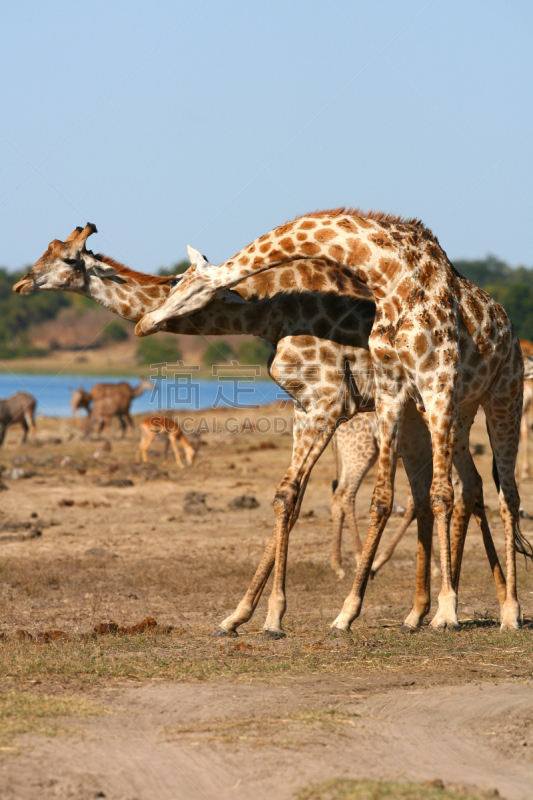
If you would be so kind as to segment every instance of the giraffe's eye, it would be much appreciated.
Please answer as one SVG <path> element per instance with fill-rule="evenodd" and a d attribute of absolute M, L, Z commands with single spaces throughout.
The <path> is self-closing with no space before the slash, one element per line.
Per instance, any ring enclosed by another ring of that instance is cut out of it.
<path fill-rule="evenodd" d="M 79 262 L 78 261 L 77 259 L 70 258 L 67 258 L 63 259 L 66 264 L 70 266 L 77 266 L 75 265 Z"/>

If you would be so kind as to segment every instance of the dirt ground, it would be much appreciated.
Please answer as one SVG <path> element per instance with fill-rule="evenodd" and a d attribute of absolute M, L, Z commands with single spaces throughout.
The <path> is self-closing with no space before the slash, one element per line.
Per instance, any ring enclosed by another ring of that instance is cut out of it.
<path fill-rule="evenodd" d="M 284 641 L 263 640 L 261 632 L 269 589 L 238 638 L 215 638 L 210 635 L 243 594 L 273 528 L 272 493 L 291 459 L 290 433 L 203 434 L 195 466 L 179 470 L 171 456 L 163 462 L 163 442 L 153 445 L 149 468 L 135 466 L 136 437 L 86 442 L 68 421 L 38 420 L 38 445 L 20 445 L 20 430 L 10 430 L 0 456 L 6 490 L 0 493 L 1 700 L 0 711 L 0 798 L 123 798 L 129 800 L 220 798 L 290 798 L 311 783 L 338 778 L 433 781 L 517 800 L 533 797 L 533 624 L 533 578 L 519 557 L 518 572 L 524 627 L 517 633 L 499 634 L 495 593 L 478 531 L 473 523 L 467 540 L 459 601 L 461 632 L 402 636 L 399 628 L 411 605 L 415 564 L 415 529 L 411 528 L 389 563 L 368 587 L 363 613 L 349 635 L 330 638 L 327 631 L 348 592 L 353 574 L 347 530 L 344 549 L 347 577 L 340 582 L 329 567 L 331 527 L 329 502 L 334 465 L 330 449 L 318 463 L 309 484 L 300 519 L 291 536 Z M 488 516 L 499 552 L 503 553 L 503 530 L 491 474 L 491 455 L 481 417 L 471 433 L 478 467 L 483 477 Z M 239 421 L 288 417 L 288 411 L 273 406 L 258 411 L 216 412 L 217 429 L 231 414 Z M 361 532 L 365 532 L 374 470 L 360 489 L 357 506 Z M 244 494 L 257 499 L 257 508 L 233 509 L 227 504 Z M 533 515 L 532 482 L 521 484 L 523 507 Z M 406 502 L 406 479 L 399 470 L 395 501 Z M 523 533 L 533 540 L 533 521 L 523 519 Z M 206 496 L 193 504 L 186 496 L 193 491 Z M 386 539 L 400 517 L 393 517 L 385 534 Z"/>

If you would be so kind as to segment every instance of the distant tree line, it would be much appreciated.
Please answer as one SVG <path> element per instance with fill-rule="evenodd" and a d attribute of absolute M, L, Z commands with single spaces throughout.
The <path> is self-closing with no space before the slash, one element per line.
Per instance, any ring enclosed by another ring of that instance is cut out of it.
<path fill-rule="evenodd" d="M 45 355 L 44 351 L 31 345 L 28 338 L 28 327 L 56 318 L 62 309 L 74 306 L 80 314 L 93 308 L 93 302 L 72 294 L 60 292 L 43 292 L 27 297 L 21 297 L 12 292 L 12 285 L 20 279 L 26 270 L 12 272 L 0 267 L 0 359 Z M 454 262 L 456 269 L 465 277 L 485 290 L 507 310 L 520 338 L 533 340 L 533 268 L 524 267 L 512 268 L 504 261 L 489 254 L 485 259 L 471 260 L 462 259 Z M 234 350 L 227 342 L 218 342 L 207 346 L 203 358 L 204 364 L 209 365 L 235 359 L 242 363 L 265 363 L 269 350 L 266 344 L 259 340 L 255 342 L 245 341 Z M 157 337 L 139 341 L 138 359 L 145 364 L 172 359 L 160 356 L 164 353 L 175 359 L 180 357 L 178 343 L 172 344 Z M 102 338 L 108 342 L 127 338 L 128 334 L 120 321 L 116 320 L 110 323 L 108 332 Z M 190 264 L 185 260 L 159 270 L 158 274 L 163 276 L 184 273 Z"/>

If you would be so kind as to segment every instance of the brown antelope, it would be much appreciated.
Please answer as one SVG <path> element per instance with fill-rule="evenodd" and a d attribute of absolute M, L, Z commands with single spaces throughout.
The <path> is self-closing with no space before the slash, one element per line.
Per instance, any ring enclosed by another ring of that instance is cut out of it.
<path fill-rule="evenodd" d="M 34 418 L 37 400 L 31 395 L 24 392 L 18 392 L 7 398 L 0 400 L 0 445 L 3 443 L 6 431 L 9 426 L 14 423 L 20 423 L 24 429 L 22 443 L 26 442 L 28 431 L 33 439 L 35 432 L 35 423 Z"/>
<path fill-rule="evenodd" d="M 129 412 L 131 404 L 133 399 L 142 395 L 145 391 L 155 388 L 154 384 L 143 377 L 135 387 L 124 381 L 117 384 L 108 384 L 102 383 L 94 385 L 89 393 L 93 403 L 89 416 L 89 421 L 83 438 L 89 436 L 95 424 L 99 425 L 99 433 L 104 426 L 108 437 L 112 416 L 117 416 L 122 428 L 122 437 L 126 430 L 126 421 L 132 429 L 134 424 Z"/>
<path fill-rule="evenodd" d="M 167 437 L 165 452 L 165 460 L 167 456 L 169 443 L 171 445 L 178 465 L 181 469 L 184 466 L 181 459 L 178 447 L 178 442 L 180 442 L 185 452 L 187 464 L 192 465 L 195 459 L 195 450 L 186 437 L 176 420 L 169 417 L 156 414 L 142 419 L 139 423 L 141 438 L 136 458 L 137 463 L 140 463 L 141 457 L 144 464 L 148 464 L 147 453 L 148 449 L 156 436 L 164 433 Z"/>

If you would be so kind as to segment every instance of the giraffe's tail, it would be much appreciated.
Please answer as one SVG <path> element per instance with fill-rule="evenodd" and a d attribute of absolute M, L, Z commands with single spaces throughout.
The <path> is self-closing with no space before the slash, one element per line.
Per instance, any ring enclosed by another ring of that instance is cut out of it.
<path fill-rule="evenodd" d="M 524 535 L 521 531 L 520 526 L 519 519 L 517 519 L 514 528 L 514 546 L 516 552 L 524 556 L 526 560 L 528 559 L 533 561 L 533 547 L 531 543 Z M 494 482 L 498 492 L 500 492 L 500 482 L 495 458 L 493 457 L 492 471 Z M 489 442 L 490 440 L 490 432 L 489 434 Z"/>
<path fill-rule="evenodd" d="M 332 482 L 332 494 L 334 494 L 338 486 L 339 480 L 339 474 L 338 451 L 338 447 L 335 433 L 332 438 L 331 443 L 335 465 L 335 478 Z"/>

